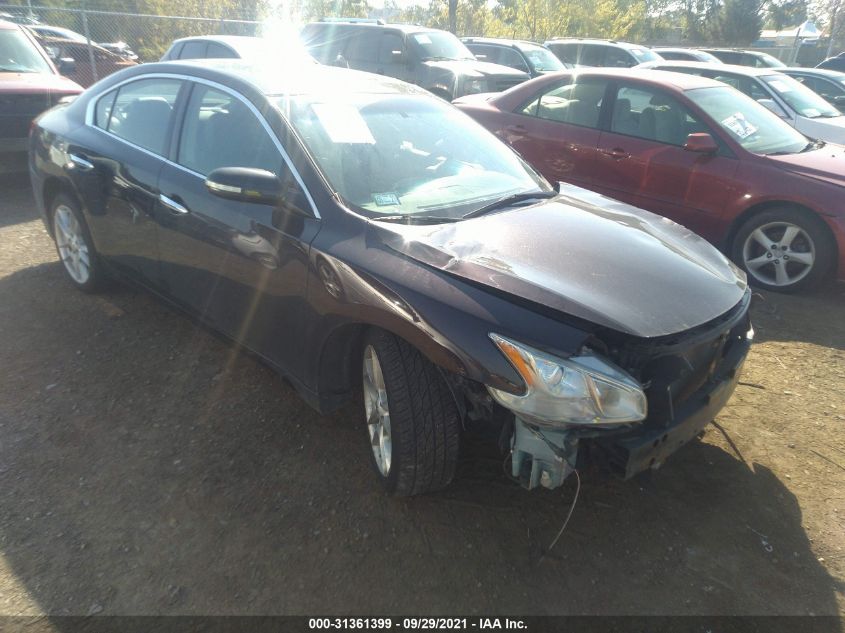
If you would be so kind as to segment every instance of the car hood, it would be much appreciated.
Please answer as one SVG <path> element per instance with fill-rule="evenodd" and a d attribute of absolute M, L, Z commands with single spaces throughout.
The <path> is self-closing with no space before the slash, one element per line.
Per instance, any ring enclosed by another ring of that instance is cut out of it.
<path fill-rule="evenodd" d="M 0 73 L 0 94 L 27 94 L 51 92 L 57 92 L 67 94 L 78 94 L 84 90 L 81 86 L 63 76 L 46 73 Z"/>
<path fill-rule="evenodd" d="M 521 78 L 528 79 L 528 74 L 510 67 L 492 63 L 473 60 L 430 60 L 423 63 L 427 67 L 447 70 L 461 76 L 465 76 L 486 77 L 491 76 Z"/>
<path fill-rule="evenodd" d="M 795 128 L 810 138 L 818 139 L 834 143 L 845 144 L 845 116 L 839 116 L 828 118 L 811 118 L 798 116 Z"/>
<path fill-rule="evenodd" d="M 799 153 L 782 155 L 771 155 L 764 157 L 769 161 L 773 161 L 781 168 L 797 174 L 810 177 L 840 186 L 845 186 L 845 147 L 831 143 L 827 143 L 822 147 L 816 150 Z"/>
<path fill-rule="evenodd" d="M 747 291 L 746 276 L 705 240 L 667 219 L 579 188 L 565 185 L 560 196 L 542 202 L 455 223 L 426 226 L 377 223 L 382 240 L 392 249 L 439 270 L 581 319 L 639 337 L 656 337 L 684 331 L 712 320 L 734 307 Z"/>

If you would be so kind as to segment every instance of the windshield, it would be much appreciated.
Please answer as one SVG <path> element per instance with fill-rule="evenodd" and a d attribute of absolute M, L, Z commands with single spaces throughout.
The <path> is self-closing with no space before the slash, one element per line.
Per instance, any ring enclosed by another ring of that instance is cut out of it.
<path fill-rule="evenodd" d="M 474 56 L 456 36 L 450 33 L 442 31 L 416 32 L 409 37 L 419 57 L 424 61 L 429 60 L 475 60 Z"/>
<path fill-rule="evenodd" d="M 793 78 L 782 74 L 763 76 L 759 78 L 767 85 L 794 110 L 801 115 L 809 118 L 830 117 L 840 116 L 839 111 L 823 98 Z"/>
<path fill-rule="evenodd" d="M 53 73 L 51 67 L 24 33 L 16 29 L 0 30 L 0 72 L 37 73 Z"/>
<path fill-rule="evenodd" d="M 530 64 L 536 72 L 551 72 L 565 69 L 563 63 L 548 49 L 538 46 L 526 46 L 521 47 L 522 52 L 528 59 Z"/>
<path fill-rule="evenodd" d="M 628 50 L 635 56 L 639 63 L 658 61 L 664 60 L 662 56 L 649 49 L 636 47 L 633 47 Z"/>
<path fill-rule="evenodd" d="M 796 153 L 807 148 L 808 139 L 766 108 L 737 90 L 726 86 L 687 90 L 685 94 L 746 150 L 759 154 Z"/>
<path fill-rule="evenodd" d="M 526 192 L 551 191 L 551 187 L 506 146 L 469 117 L 447 103 L 433 97 L 345 93 L 322 97 L 314 94 L 276 98 L 277 105 L 299 135 L 328 182 L 350 206 L 370 217 L 427 215 L 455 219 L 507 196 Z"/>

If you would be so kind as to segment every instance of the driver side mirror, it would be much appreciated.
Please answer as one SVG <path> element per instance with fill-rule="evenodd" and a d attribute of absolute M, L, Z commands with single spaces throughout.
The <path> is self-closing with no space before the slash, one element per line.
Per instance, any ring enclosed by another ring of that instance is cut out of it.
<path fill-rule="evenodd" d="M 205 185 L 209 192 L 221 198 L 243 202 L 277 205 L 283 200 L 283 188 L 281 180 L 275 174 L 261 169 L 238 167 L 224 167 L 213 170 L 206 178 Z"/>
<path fill-rule="evenodd" d="M 76 63 L 75 58 L 65 57 L 59 59 L 57 63 L 57 68 L 60 74 L 64 75 L 73 74 L 76 70 Z"/>
<path fill-rule="evenodd" d="M 705 154 L 709 154 L 716 153 L 719 149 L 717 143 L 709 133 L 692 133 L 688 135 L 684 148 L 687 151 Z"/>

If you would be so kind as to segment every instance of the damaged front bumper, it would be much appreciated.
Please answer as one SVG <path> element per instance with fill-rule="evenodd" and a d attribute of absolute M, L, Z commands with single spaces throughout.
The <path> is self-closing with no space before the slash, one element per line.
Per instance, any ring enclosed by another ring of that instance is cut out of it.
<path fill-rule="evenodd" d="M 594 466 L 598 456 L 601 464 L 626 479 L 646 470 L 659 468 L 669 456 L 698 435 L 726 404 L 736 388 L 753 336 L 746 314 L 739 314 L 729 326 L 729 330 L 707 344 L 721 346 L 718 359 L 713 361 L 709 375 L 696 390 L 675 407 L 670 406 L 642 423 L 615 430 L 605 429 L 591 429 L 583 425 L 563 427 L 556 429 L 542 428 L 516 416 L 511 441 L 512 473 L 528 490 L 541 486 L 549 489 L 559 487 L 574 469 Z"/>

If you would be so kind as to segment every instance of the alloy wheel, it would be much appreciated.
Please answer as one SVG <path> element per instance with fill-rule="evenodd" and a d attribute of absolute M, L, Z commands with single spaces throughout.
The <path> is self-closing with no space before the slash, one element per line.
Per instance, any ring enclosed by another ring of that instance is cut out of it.
<path fill-rule="evenodd" d="M 815 244 L 808 233 L 801 227 L 790 222 L 778 221 L 762 225 L 750 233 L 743 244 L 742 256 L 744 265 L 749 274 L 758 281 L 769 285 L 783 287 L 797 283 L 809 274 L 813 268 L 816 258 Z"/>
<path fill-rule="evenodd" d="M 390 471 L 392 456 L 392 442 L 390 418 L 386 387 L 382 370 L 376 351 L 372 345 L 368 345 L 364 351 L 363 368 L 363 377 L 364 399 L 366 419 L 371 446 L 376 464 L 382 476 L 387 477 Z"/>
<path fill-rule="evenodd" d="M 81 285 L 86 283 L 90 277 L 90 252 L 81 226 L 74 213 L 67 205 L 61 204 L 56 209 L 54 215 L 54 233 L 59 254 L 62 262 L 68 273 L 74 281 Z"/>

